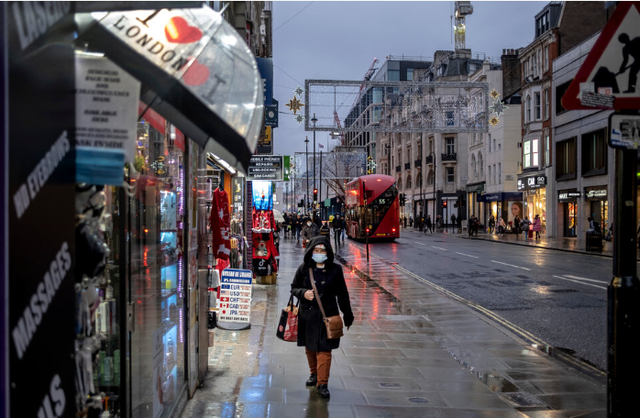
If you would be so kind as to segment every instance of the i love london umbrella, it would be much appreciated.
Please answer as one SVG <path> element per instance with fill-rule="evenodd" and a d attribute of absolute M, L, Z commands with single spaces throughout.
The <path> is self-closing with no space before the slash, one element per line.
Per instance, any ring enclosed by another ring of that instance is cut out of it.
<path fill-rule="evenodd" d="M 171 9 L 77 14 L 76 19 L 79 29 L 78 45 L 86 45 L 91 51 L 104 53 L 111 60 L 142 82 L 141 100 L 149 105 L 206 150 L 214 153 L 239 170 L 246 172 L 250 157 L 255 150 L 262 123 L 263 113 L 262 81 L 255 60 L 245 41 L 231 25 L 224 21 L 220 14 L 207 7 L 193 9 Z"/>

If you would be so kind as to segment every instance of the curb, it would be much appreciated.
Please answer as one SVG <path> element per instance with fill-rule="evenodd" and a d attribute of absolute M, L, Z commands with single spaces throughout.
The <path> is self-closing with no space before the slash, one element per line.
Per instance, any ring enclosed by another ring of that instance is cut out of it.
<path fill-rule="evenodd" d="M 484 320 L 489 322 L 493 326 L 501 330 L 507 334 L 511 334 L 522 341 L 529 348 L 535 347 L 538 352 L 543 353 L 574 369 L 589 378 L 601 384 L 606 383 L 607 376 L 605 372 L 592 365 L 588 362 L 556 348 L 550 345 L 538 345 L 536 341 L 516 329 L 509 327 L 482 311 L 462 301 L 453 299 L 457 302 L 465 305 Z M 352 271 L 358 278 L 372 282 L 382 289 L 386 293 L 397 299 L 397 297 L 378 284 L 376 280 L 372 279 L 369 275 L 363 272 L 353 265 L 348 262 L 338 253 L 334 253 L 334 257 L 346 268 Z M 443 297 L 452 297 L 436 288 L 432 289 L 441 293 Z M 375 257 L 383 261 L 379 256 L 374 254 Z M 406 275 L 408 275 L 400 270 L 396 269 Z M 573 251 L 563 250 L 569 252 L 575 252 Z"/>

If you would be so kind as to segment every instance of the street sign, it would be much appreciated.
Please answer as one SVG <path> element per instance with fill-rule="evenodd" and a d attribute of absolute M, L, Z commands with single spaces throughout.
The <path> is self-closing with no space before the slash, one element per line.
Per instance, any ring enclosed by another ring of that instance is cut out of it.
<path fill-rule="evenodd" d="M 614 113 L 609 116 L 609 127 L 610 131 L 609 140 L 609 146 L 613 148 L 626 149 L 638 149 L 638 145 L 640 144 L 640 115 L 636 114 L 628 114 Z"/>
<path fill-rule="evenodd" d="M 252 273 L 250 270 L 228 269 L 223 269 L 220 280 L 221 284 L 218 321 L 224 321 L 250 324 L 250 311 L 252 288 Z"/>
<path fill-rule="evenodd" d="M 563 107 L 569 110 L 590 109 L 598 108 L 605 109 L 640 109 L 640 92 L 637 88 L 637 77 L 640 70 L 640 57 L 636 45 L 640 44 L 640 2 L 619 2 L 616 9 L 561 100 Z"/>

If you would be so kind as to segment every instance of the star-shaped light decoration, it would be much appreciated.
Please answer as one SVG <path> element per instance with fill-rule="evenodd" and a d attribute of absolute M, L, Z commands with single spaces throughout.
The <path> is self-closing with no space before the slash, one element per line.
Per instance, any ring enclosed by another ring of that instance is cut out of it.
<path fill-rule="evenodd" d="M 301 97 L 304 92 L 304 90 L 299 86 L 293 91 L 296 96 L 300 96 Z"/>
<path fill-rule="evenodd" d="M 294 116 L 299 111 L 301 111 L 301 107 L 305 105 L 302 103 L 294 96 L 285 106 L 289 108 L 289 110 L 293 112 Z"/>
<path fill-rule="evenodd" d="M 499 122 L 499 120 L 494 114 L 489 121 L 490 124 L 495 127 Z"/>
<path fill-rule="evenodd" d="M 501 116 L 508 107 L 498 98 L 496 98 L 489 108 L 499 119 Z"/>
<path fill-rule="evenodd" d="M 301 114 L 299 114 L 295 116 L 295 120 L 300 124 L 303 122 L 304 118 Z"/>
<path fill-rule="evenodd" d="M 489 94 L 494 100 L 499 97 L 500 94 L 494 89 L 492 89 L 492 90 Z"/>

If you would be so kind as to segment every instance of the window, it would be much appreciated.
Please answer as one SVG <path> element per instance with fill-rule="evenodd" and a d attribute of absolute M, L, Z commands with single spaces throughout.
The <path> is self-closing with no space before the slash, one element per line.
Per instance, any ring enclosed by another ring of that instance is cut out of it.
<path fill-rule="evenodd" d="M 529 95 L 528 94 L 526 100 L 525 113 L 526 111 L 525 123 L 527 123 L 531 121 L 531 96 Z"/>
<path fill-rule="evenodd" d="M 431 170 L 428 172 L 427 181 L 427 185 L 433 185 L 434 183 L 434 174 L 433 170 Z"/>
<path fill-rule="evenodd" d="M 563 96 L 566 92 L 571 82 L 572 81 L 569 81 L 557 87 L 556 88 L 556 93 L 555 97 L 556 103 L 556 115 L 558 115 L 563 113 L 567 111 L 562 105 L 561 100 Z"/>
<path fill-rule="evenodd" d="M 537 56 L 535 51 L 534 54 L 532 56 L 532 68 L 533 76 L 536 77 L 538 76 L 537 65 Z"/>
<path fill-rule="evenodd" d="M 488 180 L 489 184 L 492 184 L 491 179 L 492 179 L 491 174 L 492 176 L 492 168 L 490 164 L 488 167 Z"/>
<path fill-rule="evenodd" d="M 422 176 L 421 172 L 418 172 L 416 176 L 416 182 L 415 180 L 416 186 L 417 187 L 422 187 Z"/>
<path fill-rule="evenodd" d="M 488 140 L 489 152 L 491 152 L 491 134 L 488 134 Z"/>
<path fill-rule="evenodd" d="M 532 165 L 534 167 L 538 167 L 539 165 L 539 141 L 538 139 L 534 139 L 531 141 L 532 145 L 531 144 Z"/>
<path fill-rule="evenodd" d="M 576 178 L 576 138 L 571 138 L 571 139 L 556 143 L 556 177 L 557 181 L 567 180 Z"/>
<path fill-rule="evenodd" d="M 412 187 L 412 176 L 409 174 L 406 179 L 406 187 L 407 189 L 411 189 Z"/>
<path fill-rule="evenodd" d="M 599 175 L 606 174 L 607 158 L 607 144 L 605 138 L 605 129 L 599 130 L 582 135 L 582 175 L 584 176 Z"/>
<path fill-rule="evenodd" d="M 403 189 L 402 186 L 402 179 L 400 176 L 397 181 L 397 188 L 398 190 L 402 190 Z"/>
<path fill-rule="evenodd" d="M 412 81 L 413 79 L 413 73 L 414 69 L 412 68 L 408 68 L 407 71 L 407 81 Z"/>
<path fill-rule="evenodd" d="M 453 183 L 455 182 L 454 167 L 447 167 L 446 170 L 446 179 L 447 183 Z"/>
<path fill-rule="evenodd" d="M 480 178 L 481 177 L 484 175 L 483 168 L 483 161 L 482 154 L 480 153 L 478 154 L 477 165 Z"/>
<path fill-rule="evenodd" d="M 501 150 L 501 143 L 498 143 L 498 150 Z"/>
<path fill-rule="evenodd" d="M 454 117 L 454 112 L 452 111 L 447 111 L 445 112 L 446 122 L 446 126 L 454 126 L 455 122 Z"/>
<path fill-rule="evenodd" d="M 549 69 L 549 47 L 547 44 L 544 48 L 543 58 L 544 62 L 544 71 L 548 71 Z"/>
<path fill-rule="evenodd" d="M 501 178 L 501 163 L 498 163 L 498 184 L 501 184 L 502 183 Z"/>
<path fill-rule="evenodd" d="M 536 92 L 534 93 L 535 107 L 535 119 L 540 121 L 541 117 L 541 94 L 540 92 Z"/>
<path fill-rule="evenodd" d="M 478 176 L 477 168 L 476 159 L 475 155 L 472 154 L 471 161 L 471 170 L 474 174 L 474 178 L 477 178 Z"/>
<path fill-rule="evenodd" d="M 550 106 L 549 89 L 545 89 L 544 94 L 545 98 L 544 111 L 544 118 L 545 120 L 549 119 L 550 115 Z"/>
<path fill-rule="evenodd" d="M 544 166 L 547 167 L 551 165 L 550 163 L 551 159 L 550 152 L 550 141 L 549 130 L 547 127 L 544 132 Z"/>
<path fill-rule="evenodd" d="M 451 154 L 455 153 L 455 138 L 453 137 L 447 137 L 446 139 L 445 137 L 446 151 L 447 154 Z"/>
<path fill-rule="evenodd" d="M 498 184 L 496 180 L 497 173 L 496 164 L 494 164 L 493 167 L 493 184 Z"/>
<path fill-rule="evenodd" d="M 496 149 L 496 140 L 494 137 L 493 142 L 493 150 L 495 153 Z"/>

